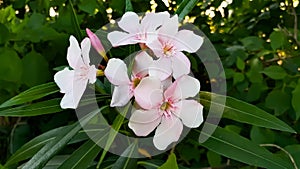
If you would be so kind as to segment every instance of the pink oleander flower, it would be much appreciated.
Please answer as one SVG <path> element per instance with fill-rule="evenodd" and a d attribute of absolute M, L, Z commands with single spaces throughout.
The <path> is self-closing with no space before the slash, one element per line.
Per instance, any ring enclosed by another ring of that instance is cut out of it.
<path fill-rule="evenodd" d="M 139 16 L 136 13 L 132 12 L 126 12 L 118 23 L 118 25 L 121 29 L 125 31 L 126 32 L 114 31 L 108 34 L 108 39 L 114 47 L 119 46 L 131 44 L 135 44 L 139 43 L 142 47 L 146 44 L 150 43 L 157 38 L 157 28 L 162 25 L 163 22 L 170 17 L 169 13 L 167 12 L 153 13 L 148 13 L 140 20 Z"/>
<path fill-rule="evenodd" d="M 178 31 L 179 22 L 178 21 L 178 16 L 174 15 L 173 17 L 165 21 L 162 26 L 158 30 L 158 38 L 147 45 L 154 53 L 159 59 L 155 61 L 153 65 L 149 69 L 149 74 L 160 77 L 162 81 L 163 80 L 171 75 L 176 79 L 177 78 L 185 74 L 189 74 L 190 70 L 190 62 L 189 60 L 182 51 L 186 51 L 190 53 L 194 53 L 199 49 L 203 42 L 203 38 L 193 33 L 193 31 L 187 30 L 182 30 Z"/>
<path fill-rule="evenodd" d="M 150 76 L 142 79 L 140 83 L 135 90 L 135 100 L 142 109 L 135 110 L 131 116 L 128 124 L 137 136 L 146 136 L 156 128 L 156 129 L 153 141 L 154 145 L 160 150 L 164 150 L 173 142 L 178 141 L 183 128 L 183 124 L 188 127 L 193 128 L 199 127 L 199 126 L 203 121 L 203 106 L 198 102 L 194 100 L 188 100 L 187 98 L 196 96 L 200 89 L 200 84 L 198 80 L 192 77 L 184 75 L 176 79 L 163 93 L 161 81 L 156 77 Z"/>
<path fill-rule="evenodd" d="M 93 47 L 105 60 L 106 61 L 108 61 L 108 58 L 107 58 L 105 50 L 100 40 L 97 36 L 96 34 L 95 34 L 87 28 L 86 27 L 86 32 L 88 36 L 90 39 L 91 43 Z"/>
<path fill-rule="evenodd" d="M 135 93 L 135 89 L 143 78 L 148 75 L 148 67 L 152 64 L 153 60 L 145 51 L 143 51 L 136 56 L 135 57 L 132 70 L 132 74 L 130 80 L 127 73 L 127 69 L 126 65 L 123 61 L 119 59 L 113 58 L 109 60 L 106 68 L 104 71 L 104 73 L 108 80 L 114 85 L 115 85 L 110 106 L 113 107 L 117 107 L 126 105 L 133 96 Z"/>
<path fill-rule="evenodd" d="M 94 65 L 90 65 L 90 61 L 89 54 L 91 44 L 90 39 L 86 38 L 81 42 L 81 49 L 75 37 L 70 36 L 70 45 L 68 49 L 67 55 L 67 59 L 70 66 L 73 70 L 66 68 L 56 73 L 54 77 L 54 80 L 59 87 L 61 93 L 65 93 L 65 94 L 61 101 L 60 106 L 63 108 L 71 108 L 75 109 L 78 105 L 81 98 L 86 88 L 88 82 L 91 84 L 95 83 L 96 79 L 97 70 Z"/>

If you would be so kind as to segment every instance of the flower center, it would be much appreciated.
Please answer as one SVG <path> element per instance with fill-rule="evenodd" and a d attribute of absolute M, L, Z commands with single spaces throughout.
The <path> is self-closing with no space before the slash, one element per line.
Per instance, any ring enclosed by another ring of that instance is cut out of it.
<path fill-rule="evenodd" d="M 132 80 L 132 84 L 133 88 L 136 88 L 140 82 L 142 80 L 139 78 L 135 78 Z"/>
<path fill-rule="evenodd" d="M 165 111 L 169 110 L 172 106 L 169 102 L 164 102 L 160 107 L 161 110 Z"/>
<path fill-rule="evenodd" d="M 173 54 L 173 45 L 167 43 L 167 44 L 164 45 L 163 51 L 164 55 L 168 56 L 167 57 Z"/>

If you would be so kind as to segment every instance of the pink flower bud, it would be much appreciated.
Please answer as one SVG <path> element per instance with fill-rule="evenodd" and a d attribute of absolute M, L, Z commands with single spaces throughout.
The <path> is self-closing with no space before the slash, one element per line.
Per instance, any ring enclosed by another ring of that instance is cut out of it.
<path fill-rule="evenodd" d="M 108 61 L 108 59 L 106 55 L 106 53 L 102 44 L 100 40 L 90 29 L 86 28 L 86 32 L 88 36 L 90 39 L 92 45 L 101 56 L 107 61 Z"/>

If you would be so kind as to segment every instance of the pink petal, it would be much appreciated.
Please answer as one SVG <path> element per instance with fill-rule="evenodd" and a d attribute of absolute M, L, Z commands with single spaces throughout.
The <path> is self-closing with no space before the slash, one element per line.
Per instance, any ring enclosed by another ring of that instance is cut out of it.
<path fill-rule="evenodd" d="M 139 43 L 136 40 L 135 34 L 130 34 L 118 31 L 114 31 L 110 33 L 108 33 L 107 37 L 110 42 L 111 43 L 113 47 L 121 46 L 123 45 L 134 44 Z"/>
<path fill-rule="evenodd" d="M 159 79 L 154 77 L 145 77 L 147 78 L 143 78 L 139 84 L 135 89 L 134 91 L 135 101 L 143 108 L 148 110 L 151 109 L 158 107 L 162 102 L 163 98 L 163 92 L 161 88 L 161 83 Z"/>
<path fill-rule="evenodd" d="M 147 45 L 154 53 L 158 58 L 163 57 L 164 57 L 164 53 L 162 43 L 158 40 L 157 39 L 153 41 L 152 42 L 147 44 Z"/>
<path fill-rule="evenodd" d="M 125 31 L 131 33 L 136 33 L 138 30 L 140 26 L 140 20 L 137 14 L 133 12 L 126 12 L 122 17 L 120 21 L 118 23 L 119 27 Z"/>
<path fill-rule="evenodd" d="M 132 129 L 137 136 L 146 136 L 154 130 L 159 124 L 161 120 L 161 116 L 160 116 L 158 111 L 154 109 L 150 110 L 146 110 L 148 111 L 141 110 L 138 110 L 134 111 L 129 120 L 129 121 L 128 125 L 130 129 Z"/>
<path fill-rule="evenodd" d="M 187 75 L 183 75 L 174 82 L 164 93 L 165 99 L 171 98 L 174 101 L 183 100 L 183 99 L 196 96 L 199 93 L 200 89 L 200 84 L 199 80 Z"/>
<path fill-rule="evenodd" d="M 95 66 L 94 65 L 90 65 L 92 66 L 89 66 L 89 69 L 87 77 L 88 77 L 90 85 L 91 84 L 92 84 L 96 82 L 97 76 L 97 70 Z"/>
<path fill-rule="evenodd" d="M 76 71 L 75 74 L 75 76 L 73 80 L 73 85 L 72 87 L 73 95 L 70 94 L 70 98 L 66 99 L 65 98 L 66 102 L 64 102 L 64 97 L 61 103 L 61 107 L 64 108 L 64 107 L 68 108 L 72 108 L 67 106 L 71 105 L 75 107 L 73 108 L 77 108 L 81 98 L 83 95 L 87 85 L 88 81 L 88 79 L 82 79 L 76 75 Z M 66 97 L 67 95 L 63 96 Z M 68 94 L 67 92 L 66 94 Z"/>
<path fill-rule="evenodd" d="M 177 52 L 176 55 L 175 55 L 171 58 L 172 62 L 172 65 L 173 77 L 176 79 L 181 76 L 184 75 L 189 74 L 190 72 L 191 65 L 189 59 L 181 52 Z"/>
<path fill-rule="evenodd" d="M 128 85 L 122 85 L 118 86 L 115 86 L 113 93 L 112 98 L 110 105 L 112 107 L 120 107 L 126 105 L 132 97 L 133 95 L 131 91 L 130 90 L 130 86 Z"/>
<path fill-rule="evenodd" d="M 105 51 L 103 46 L 100 40 L 97 36 L 96 34 L 95 34 L 87 28 L 86 27 L 86 32 L 88 36 L 90 39 L 92 45 L 98 53 L 102 55 L 102 56 L 105 55 Z"/>
<path fill-rule="evenodd" d="M 149 68 L 149 75 L 152 76 L 159 78 L 161 81 L 164 80 L 169 77 L 172 73 L 171 60 L 170 58 L 162 57 L 157 60 L 153 62 L 153 63 Z"/>
<path fill-rule="evenodd" d="M 82 42 L 81 43 L 81 51 L 83 58 L 82 56 L 84 64 L 89 66 L 90 60 L 89 55 L 91 44 L 90 39 L 88 38 L 84 38 Z"/>
<path fill-rule="evenodd" d="M 67 59 L 70 66 L 71 67 L 74 69 L 80 68 L 79 67 L 83 64 L 81 56 L 81 50 L 77 41 L 75 37 L 71 35 L 69 39 L 70 43 L 70 46 L 68 48 L 67 55 Z"/>
<path fill-rule="evenodd" d="M 149 66 L 153 63 L 153 61 L 152 57 L 150 57 L 146 51 L 143 51 L 141 52 L 135 56 L 134 61 L 133 67 L 132 71 L 133 75 L 143 77 L 147 75 L 148 73 Z"/>
<path fill-rule="evenodd" d="M 179 141 L 178 140 L 182 132 L 183 128 L 182 122 L 176 116 L 172 115 L 168 117 L 164 116 L 163 115 L 161 123 L 157 128 L 154 137 L 153 141 L 156 148 L 160 150 L 164 150 L 165 149 L 173 142 Z"/>
<path fill-rule="evenodd" d="M 108 61 L 107 66 L 104 71 L 104 73 L 107 78 L 112 84 L 117 85 L 126 85 L 130 83 L 129 77 L 128 77 L 126 64 L 122 61 L 122 60 L 113 58 Z"/>
<path fill-rule="evenodd" d="M 170 18 L 170 14 L 169 13 L 165 11 L 166 12 L 152 13 L 146 13 L 142 20 L 141 21 L 141 25 L 143 29 L 141 30 L 146 30 L 148 32 L 155 32 L 157 28 L 163 24 L 166 20 Z"/>
<path fill-rule="evenodd" d="M 181 119 L 184 125 L 190 128 L 196 128 L 200 126 L 200 125 L 203 121 L 203 107 L 201 104 L 194 100 L 183 100 L 179 102 L 178 101 L 175 105 L 176 107 L 176 111 L 173 113 Z"/>
<path fill-rule="evenodd" d="M 169 39 L 174 39 L 176 34 L 177 34 L 178 30 L 179 23 L 178 21 L 178 17 L 179 16 L 175 15 L 169 19 L 165 20 L 165 21 L 161 27 L 160 29 L 159 27 L 159 37 L 165 40 L 166 42 Z"/>
<path fill-rule="evenodd" d="M 187 30 L 181 30 L 175 35 L 176 37 L 176 41 L 174 41 L 174 45 L 178 51 L 186 51 L 190 53 L 194 53 L 195 52 L 200 48 L 203 43 L 203 37 L 196 35 L 193 31 Z"/>

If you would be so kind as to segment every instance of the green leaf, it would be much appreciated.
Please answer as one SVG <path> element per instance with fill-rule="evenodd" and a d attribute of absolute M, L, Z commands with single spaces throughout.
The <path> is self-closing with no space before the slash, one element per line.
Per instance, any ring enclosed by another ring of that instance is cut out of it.
<path fill-rule="evenodd" d="M 50 73 L 48 67 L 48 63 L 46 59 L 40 54 L 35 52 L 36 51 L 33 51 L 28 54 L 22 59 L 23 65 L 23 71 L 22 80 L 26 85 L 30 87 L 40 84 L 44 83 L 49 80 L 50 76 Z"/>
<path fill-rule="evenodd" d="M 284 148 L 286 150 L 289 152 L 295 161 L 296 164 L 299 169 L 300 165 L 300 144 L 295 144 L 293 145 L 289 145 Z"/>
<path fill-rule="evenodd" d="M 286 42 L 287 44 L 288 42 L 284 33 L 280 31 L 273 31 L 270 36 L 271 46 L 273 50 L 279 49 L 285 46 Z"/>
<path fill-rule="evenodd" d="M 248 36 L 250 37 L 243 38 L 241 41 L 247 50 L 252 51 L 256 51 L 260 50 L 264 48 L 263 45 L 263 43 L 264 41 L 258 37 L 254 36 Z"/>
<path fill-rule="evenodd" d="M 189 0 L 188 2 L 184 2 L 180 4 L 181 5 L 179 6 L 184 5 L 183 10 L 180 6 L 180 9 L 182 9 L 180 12 L 180 13 L 175 12 L 179 15 L 178 16 L 179 21 L 182 21 L 187 14 L 191 12 L 194 7 L 197 4 L 198 0 Z"/>
<path fill-rule="evenodd" d="M 0 107 L 1 108 L 18 105 L 24 103 L 33 101 L 51 94 L 58 92 L 59 90 L 56 84 L 52 82 L 48 83 L 33 87 L 23 92 L 16 96 L 1 104 Z"/>
<path fill-rule="evenodd" d="M 274 143 L 275 137 L 275 132 L 269 129 L 261 128 L 256 126 L 252 126 L 252 128 L 250 132 L 250 137 L 252 141 L 258 144 L 273 143 Z"/>
<path fill-rule="evenodd" d="M 234 72 L 233 80 L 233 84 L 236 84 L 241 82 L 244 81 L 245 77 L 243 73 L 237 72 L 235 74 Z"/>
<path fill-rule="evenodd" d="M 76 38 L 78 39 L 82 39 L 82 35 L 79 23 L 77 17 L 77 16 L 72 3 L 72 0 L 69 0 L 69 2 L 71 9 L 71 22 L 73 27 L 76 34 Z"/>
<path fill-rule="evenodd" d="M 80 3 L 78 5 L 79 9 L 90 14 L 90 15 L 94 15 L 96 10 L 98 6 L 98 4 L 96 0 L 92 0 L 88 1 L 84 0 L 80 0 Z"/>
<path fill-rule="evenodd" d="M 200 144 L 210 150 L 215 152 L 223 156 L 245 163 L 251 165 L 259 167 L 277 169 L 288 169 L 293 168 L 292 164 L 274 155 L 273 154 L 257 144 L 252 142 L 245 138 L 233 132 L 231 132 L 219 127 L 217 127 L 215 131 L 211 136 L 201 130 L 201 134 L 205 134 L 210 138 L 205 142 Z"/>
<path fill-rule="evenodd" d="M 24 169 L 35 169 L 40 168 L 45 165 L 47 161 L 48 161 L 72 139 L 78 132 L 81 128 L 81 127 L 85 125 L 97 114 L 103 109 L 107 107 L 106 106 L 99 109 L 93 111 L 81 119 L 77 122 L 70 126 L 58 135 L 55 139 L 48 143 L 40 150 L 27 162 L 23 168 Z"/>
<path fill-rule="evenodd" d="M 44 101 L 31 104 L 17 107 L 0 110 L 0 116 L 20 117 L 24 117 L 41 115 L 55 113 L 60 112 L 64 109 L 61 109 L 60 104 L 61 99 L 52 99 L 50 100 Z"/>
<path fill-rule="evenodd" d="M 266 68 L 262 71 L 260 72 L 263 73 L 269 77 L 276 80 L 284 79 L 287 75 L 286 71 L 281 67 L 279 66 L 274 65 L 270 66 Z"/>
<path fill-rule="evenodd" d="M 255 106 L 239 100 L 228 96 L 225 96 L 207 92 L 200 92 L 200 101 L 202 105 L 206 108 L 210 108 L 208 107 L 213 106 L 217 109 L 215 110 L 221 109 L 224 107 L 223 117 L 226 118 L 230 119 L 243 123 L 245 123 L 257 126 L 262 127 L 284 131 L 294 133 L 296 132 L 292 128 L 282 121 L 274 116 Z M 221 104 L 224 99 L 226 99 L 226 105 Z M 211 102 L 212 99 L 215 102 Z"/>
<path fill-rule="evenodd" d="M 295 89 L 293 90 L 292 95 L 292 106 L 295 111 L 296 115 L 296 119 L 299 119 L 300 115 L 300 103 L 299 105 L 300 97 L 300 80 L 299 80 Z"/>
<path fill-rule="evenodd" d="M 113 169 L 136 169 L 137 167 L 137 158 L 130 158 L 136 156 L 133 154 L 137 154 L 137 145 L 136 143 L 132 143 L 122 154 L 114 164 L 112 168 Z"/>
<path fill-rule="evenodd" d="M 131 1 L 132 0 L 126 0 L 125 7 L 125 12 L 132 11 L 133 11 L 133 7 Z"/>
<path fill-rule="evenodd" d="M 176 159 L 176 155 L 173 153 L 171 153 L 168 158 L 166 162 L 161 166 L 157 169 L 178 169 L 178 167 Z"/>
<path fill-rule="evenodd" d="M 290 108 L 291 104 L 291 99 L 290 95 L 289 95 L 281 90 L 277 90 L 275 89 L 267 95 L 265 103 L 265 106 L 269 108 L 274 110 L 275 111 L 275 115 L 278 116 L 284 113 Z"/>
<path fill-rule="evenodd" d="M 51 130 L 33 139 L 25 144 L 12 155 L 8 160 L 5 165 L 6 167 L 10 168 L 10 166 L 19 162 L 27 159 L 31 157 L 40 149 L 46 144 L 54 139 L 60 132 L 65 130 L 66 128 L 67 130 L 67 126 L 63 127 L 62 127 Z"/>
<path fill-rule="evenodd" d="M 243 71 L 245 68 L 245 63 L 239 56 L 237 59 L 236 65 L 239 70 Z"/>
<path fill-rule="evenodd" d="M 215 153 L 216 152 L 208 151 L 206 155 L 207 155 L 208 162 L 211 167 L 216 167 L 221 165 L 221 160 L 222 160 L 220 155 Z"/>
<path fill-rule="evenodd" d="M 77 169 L 88 168 L 88 167 L 93 161 L 100 151 L 101 149 L 94 141 L 94 140 L 98 140 L 99 142 L 108 135 L 106 134 L 108 133 L 100 132 L 98 133 L 97 133 L 93 139 L 90 139 L 81 146 L 75 151 L 73 153 L 58 169 Z"/>
<path fill-rule="evenodd" d="M 123 108 L 122 112 L 119 113 L 113 123 L 111 127 L 112 127 L 109 133 L 104 149 L 102 153 L 99 161 L 97 165 L 97 168 L 99 168 L 107 152 L 106 150 L 110 150 L 109 149 L 113 143 L 115 138 L 117 135 L 119 130 L 123 123 L 124 119 L 125 118 L 131 104 L 129 103 Z"/>
<path fill-rule="evenodd" d="M 0 39 L 0 44 L 2 44 L 6 43 L 9 39 L 10 34 L 8 29 L 7 28 L 4 24 L 0 23 L 0 36 L 1 34 Z"/>
<path fill-rule="evenodd" d="M 0 48 L 0 61 L 1 59 L 0 66 L 0 80 L 3 80 L 11 82 L 19 82 L 21 78 L 22 72 L 22 64 L 21 60 L 18 55 L 15 51 L 9 48 Z"/>

